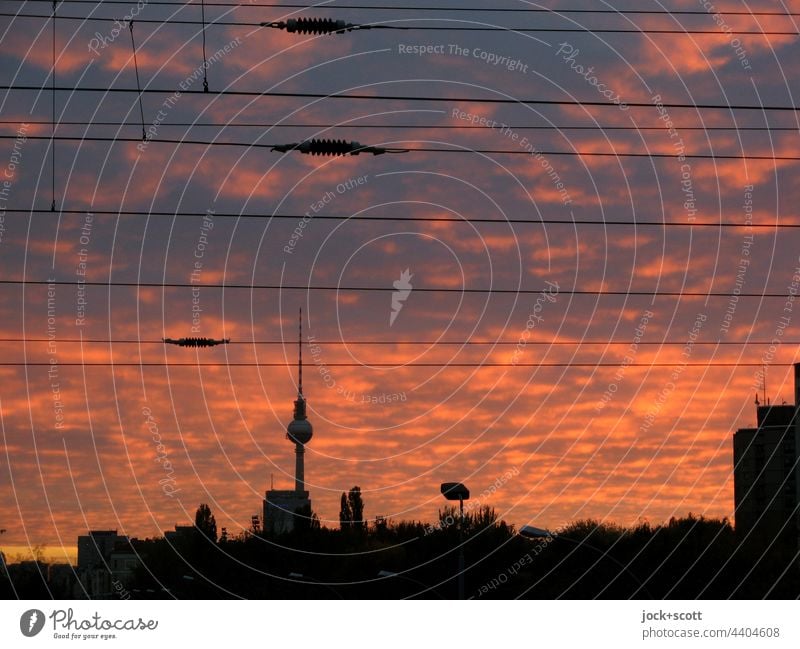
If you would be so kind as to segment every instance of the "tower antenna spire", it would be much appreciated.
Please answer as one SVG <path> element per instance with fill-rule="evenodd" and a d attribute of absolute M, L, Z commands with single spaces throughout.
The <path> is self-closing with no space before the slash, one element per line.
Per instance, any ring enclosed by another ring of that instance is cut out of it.
<path fill-rule="evenodd" d="M 299 394 L 301 397 L 303 393 L 302 388 L 302 306 L 299 310 L 298 331 L 298 388 Z"/>

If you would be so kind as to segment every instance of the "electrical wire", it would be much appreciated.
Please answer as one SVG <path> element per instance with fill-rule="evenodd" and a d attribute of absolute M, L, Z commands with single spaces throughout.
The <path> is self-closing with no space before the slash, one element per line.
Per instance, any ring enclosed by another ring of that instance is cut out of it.
<path fill-rule="evenodd" d="M 208 94 L 224 96 L 277 97 L 286 98 L 369 100 L 382 101 L 401 101 L 502 104 L 592 106 L 619 109 L 619 105 L 612 102 L 575 100 L 518 99 L 475 97 L 452 97 L 412 95 L 373 95 L 354 93 L 324 93 L 228 90 L 210 91 Z M 725 110 L 786 111 L 797 112 L 800 107 L 793 105 L 704 104 L 692 104 L 664 102 L 658 104 L 665 108 L 703 110 Z M 82 92 L 125 93 L 138 92 L 133 88 L 83 87 L 59 86 L 54 90 L 72 93 Z M 0 85 L 0 90 L 25 91 L 41 91 L 42 87 L 31 85 L 5 85 Z M 175 95 L 176 91 L 167 89 L 145 88 L 142 93 Z M 652 102 L 624 102 L 628 107 L 639 108 L 653 108 Z M 180 95 L 204 94 L 203 90 L 180 90 Z"/>
<path fill-rule="evenodd" d="M 665 158 L 731 160 L 799 161 L 800 156 L 787 156 L 752 154 L 739 154 L 735 155 L 719 154 L 663 153 L 654 152 L 644 153 L 615 151 L 611 152 L 539 150 L 528 151 L 523 149 L 476 149 L 468 147 L 456 148 L 426 147 L 414 147 L 387 151 L 391 153 L 409 152 L 444 153 L 464 153 L 519 155 L 531 156 L 535 154 L 545 156 L 616 157 L 626 157 L 660 159 Z M 283 152 L 282 148 L 299 149 L 299 146 L 276 144 L 180 139 L 156 138 L 146 139 L 148 143 L 191 145 L 211 147 L 216 146 L 226 146 L 265 149 Z M 27 136 L 27 140 L 46 140 L 86 142 L 141 142 L 140 138 L 88 136 L 58 136 L 54 138 L 45 136 Z M 15 139 L 16 135 L 0 135 L 0 139 Z M 370 152 L 368 148 L 361 147 L 361 151 Z"/>
<path fill-rule="evenodd" d="M 51 107 L 52 119 L 51 132 L 51 211 L 55 212 L 55 143 L 54 143 L 56 124 L 56 100 L 55 96 L 56 72 L 56 21 L 58 0 L 52 0 L 52 46 Z"/>
<path fill-rule="evenodd" d="M 644 363 L 640 362 L 628 363 L 621 360 L 617 362 L 533 362 L 529 363 L 515 362 L 453 362 L 386 363 L 326 362 L 324 367 L 350 367 L 397 370 L 411 367 L 448 368 L 535 367 L 586 367 L 590 368 L 605 367 L 662 367 L 763 367 L 763 362 L 726 362 L 714 361 L 685 363 L 678 361 L 672 363 L 662 362 Z M 99 367 L 295 367 L 295 361 L 275 362 L 125 362 L 58 362 L 56 366 Z M 53 367 L 51 362 L 14 362 L 0 361 L 0 366 Z M 794 363 L 780 363 L 772 362 L 768 367 L 793 367 Z"/>
<path fill-rule="evenodd" d="M 462 340 L 371 340 L 312 340 L 308 344 L 323 345 L 355 346 L 398 345 L 476 346 L 495 346 L 518 345 L 520 341 Z M 0 338 L 0 343 L 26 343 L 51 342 L 69 344 L 149 344 L 164 345 L 163 339 L 154 340 L 105 339 L 23 338 Z M 525 345 L 572 346 L 607 346 L 630 345 L 632 341 L 592 340 L 560 340 L 556 341 L 546 340 L 528 340 Z M 762 340 L 727 341 L 694 341 L 693 346 L 724 346 L 771 345 L 772 341 Z M 294 341 L 284 340 L 229 340 L 226 345 L 293 345 Z M 681 341 L 640 341 L 637 345 L 660 346 L 686 346 L 686 340 Z M 800 341 L 782 340 L 784 345 L 800 345 Z"/>
<path fill-rule="evenodd" d="M 453 26 L 364 24 L 351 26 L 347 31 L 359 31 L 373 29 L 385 29 L 409 31 L 486 32 L 553 33 L 632 34 L 664 35 L 669 34 L 692 35 L 708 35 L 720 37 L 731 35 L 757 35 L 796 36 L 800 35 L 797 31 L 753 30 L 730 30 L 722 31 L 718 29 L 653 29 L 588 28 L 534 27 L 467 26 Z M 136 18 L 137 22 L 164 25 L 202 25 L 205 37 L 205 26 L 240 27 L 271 27 L 271 23 L 247 21 L 216 20 L 206 23 L 204 17 L 201 21 L 188 19 L 152 19 Z M 119 22 L 118 18 L 95 16 L 60 16 L 64 20 L 87 22 Z M 46 15 L 39 14 L 0 12 L 0 16 L 7 17 L 33 19 L 50 18 Z M 204 14 L 204 2 L 201 6 Z"/>
<path fill-rule="evenodd" d="M 208 122 L 162 122 L 159 127 L 217 127 L 221 129 L 242 127 L 253 128 L 262 128 L 331 129 L 336 128 L 359 129 L 369 129 L 373 128 L 390 130 L 395 129 L 430 130 L 499 130 L 501 125 L 447 124 L 443 125 L 387 124 L 360 124 L 348 122 L 338 124 L 237 122 L 226 123 Z M 514 130 L 547 130 L 570 131 L 574 130 L 609 131 L 665 131 L 664 125 L 641 126 L 597 125 L 593 126 L 581 125 L 510 125 L 502 124 L 502 128 Z M 683 131 L 783 132 L 782 131 L 798 133 L 798 127 L 762 126 L 691 126 L 673 125 L 676 130 Z M 90 126 L 137 127 L 139 124 L 110 121 L 74 121 L 58 120 L 57 125 Z M 25 120 L 24 124 L 51 125 L 55 122 L 44 120 Z M 23 124 L 22 120 L 0 120 L 0 124 Z"/>
<path fill-rule="evenodd" d="M 208 6 L 240 8 L 285 8 L 308 9 L 343 10 L 361 9 L 367 10 L 430 11 L 453 12 L 529 13 L 568 14 L 656 15 L 691 15 L 708 16 L 710 12 L 702 10 L 601 9 L 528 7 L 510 8 L 486 7 L 457 7 L 393 5 L 343 4 L 336 5 L 318 4 L 314 5 L 290 3 L 273 3 L 253 2 L 241 3 L 209 1 Z M 720 15 L 735 16 L 800 16 L 798 12 L 725 10 L 717 10 Z M 130 5 L 129 0 L 62 0 L 62 4 L 125 5 Z M 146 4 L 157 6 L 180 7 L 182 8 L 196 6 L 196 2 L 172 2 L 161 0 L 149 0 Z M 50 0 L 26 0 L 31 3 L 46 2 Z"/>
<path fill-rule="evenodd" d="M 203 88 L 206 93 L 209 91 L 208 78 L 207 80 L 208 61 L 206 53 L 206 32 L 205 9 L 205 0 L 201 0 L 202 30 L 202 42 L 203 64 Z"/>
<path fill-rule="evenodd" d="M 570 220 L 558 219 L 506 218 L 502 219 L 471 217 L 413 217 L 326 215 L 316 214 L 313 220 L 352 221 L 427 222 L 441 222 L 470 224 L 474 223 L 512 225 L 559 225 L 580 226 L 585 225 L 639 227 L 688 227 L 776 229 L 789 229 L 800 228 L 800 223 L 774 223 L 766 224 L 723 221 L 632 221 L 589 219 L 578 219 Z M 87 210 L 61 210 L 58 214 L 65 215 L 83 215 L 88 214 L 120 217 L 131 216 L 152 216 L 168 218 L 179 217 L 206 217 L 206 212 L 170 211 L 110 210 L 91 209 Z M 214 219 L 255 219 L 298 220 L 304 218 L 304 214 L 250 214 L 215 212 Z M 29 208 L 5 208 L 6 214 L 49 214 L 48 210 Z"/>
<path fill-rule="evenodd" d="M 0 285 L 23 285 L 99 287 L 154 288 L 182 288 L 234 290 L 239 289 L 252 290 L 364 292 L 395 292 L 393 287 L 374 286 L 312 285 L 189 283 L 173 282 L 114 282 L 43 280 L 22 280 L 0 279 Z M 737 296 L 741 298 L 790 298 L 789 293 L 762 292 L 763 293 L 723 291 L 693 291 L 595 290 L 559 289 L 559 294 L 577 296 L 676 297 L 687 297 L 704 298 Z M 501 295 L 521 295 L 540 294 L 548 289 L 541 288 L 531 289 L 424 287 L 414 286 L 414 293 L 496 294 Z"/>
<path fill-rule="evenodd" d="M 147 136 L 146 133 L 142 99 L 141 88 L 138 65 L 135 42 L 134 41 L 134 21 L 132 20 L 129 24 L 129 29 L 130 33 L 133 57 L 135 68 L 135 72 L 138 94 L 138 101 L 141 119 L 142 141 L 146 140 Z"/>

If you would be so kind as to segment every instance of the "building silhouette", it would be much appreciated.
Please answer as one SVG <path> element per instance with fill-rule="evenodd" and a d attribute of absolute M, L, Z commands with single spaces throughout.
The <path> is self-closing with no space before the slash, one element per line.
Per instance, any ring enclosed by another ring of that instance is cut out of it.
<path fill-rule="evenodd" d="M 79 536 L 77 544 L 78 552 L 78 570 L 85 570 L 108 566 L 111 554 L 118 543 L 128 541 L 128 537 L 118 535 L 116 530 L 91 530 L 88 535 Z"/>
<path fill-rule="evenodd" d="M 92 599 L 110 599 L 116 596 L 122 586 L 129 583 L 139 562 L 138 557 L 132 546 L 132 540 L 123 535 L 118 535 L 116 530 L 96 530 L 78 537 L 78 555 L 77 576 L 82 586 L 82 593 Z"/>
<path fill-rule="evenodd" d="M 174 530 L 168 530 L 164 532 L 164 538 L 172 544 L 184 541 L 190 541 L 194 539 L 198 531 L 194 525 L 176 525 Z"/>
<path fill-rule="evenodd" d="M 800 500 L 800 465 L 797 452 L 800 440 L 800 362 L 794 366 L 795 404 L 791 405 L 757 405 L 756 412 L 757 426 L 753 428 L 742 428 L 736 431 L 733 438 L 735 521 L 737 536 L 750 543 L 767 546 L 777 539 L 794 547 L 800 545 L 800 518 L 797 513 Z"/>
<path fill-rule="evenodd" d="M 294 403 L 294 419 L 287 425 L 287 438 L 295 444 L 295 490 L 279 490 L 271 489 L 266 492 L 266 497 L 263 502 L 263 529 L 265 533 L 272 535 L 293 531 L 297 516 L 311 516 L 311 500 L 305 486 L 304 460 L 305 446 L 313 437 L 313 427 L 307 418 L 306 403 L 302 386 L 302 309 L 299 320 L 298 359 L 298 396 Z"/>

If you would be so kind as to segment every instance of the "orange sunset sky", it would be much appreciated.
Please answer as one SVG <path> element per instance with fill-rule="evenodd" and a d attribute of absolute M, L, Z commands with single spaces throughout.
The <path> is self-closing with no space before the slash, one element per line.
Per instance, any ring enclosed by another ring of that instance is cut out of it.
<path fill-rule="evenodd" d="M 766 365 L 766 395 L 773 403 L 794 402 L 791 364 L 798 360 L 800 313 L 786 296 L 800 285 L 798 226 L 798 121 L 796 109 L 800 66 L 797 37 L 734 31 L 797 31 L 796 17 L 707 14 L 702 3 L 674 0 L 635 7 L 699 12 L 680 15 L 206 7 L 207 94 L 202 91 L 202 27 L 165 21 L 199 21 L 199 7 L 145 6 L 133 29 L 142 95 L 141 113 L 129 30 L 99 19 L 126 16 L 136 5 L 61 4 L 56 30 L 56 136 L 74 138 L 51 143 L 51 19 L 2 16 L 0 187 L 0 426 L 4 453 L 0 466 L 0 546 L 7 554 L 44 543 L 63 559 L 86 529 L 111 529 L 144 539 L 193 520 L 196 505 L 205 501 L 230 535 L 249 527 L 267 489 L 293 486 L 294 446 L 284 437 L 297 389 L 297 312 L 304 310 L 304 389 L 315 434 L 306 451 L 306 475 L 314 509 L 326 525 L 337 526 L 340 493 L 360 485 L 367 516 L 433 521 L 444 503 L 438 484 L 457 479 L 510 523 L 554 527 L 587 516 L 625 524 L 693 513 L 733 519 L 732 432 L 755 423 L 754 394 L 762 394 L 761 364 Z M 253 25 L 292 17 L 317 16 L 397 26 L 589 29 L 585 32 L 377 29 L 313 37 Z M 428 151 L 332 158 L 273 152 L 267 146 L 314 137 Z M 231 339 L 230 345 L 204 349 L 165 348 L 160 338 L 192 335 Z M 408 268 L 413 287 L 391 325 L 393 283 Z M 10 2 L 4 11 L 48 16 L 51 3 Z M 728 2 L 716 10 L 777 11 L 777 2 Z M 612 29 L 703 31 L 707 34 L 602 33 Z M 363 95 L 362 99 L 303 97 L 301 93 Z M 141 143 L 142 119 L 152 141 Z"/>

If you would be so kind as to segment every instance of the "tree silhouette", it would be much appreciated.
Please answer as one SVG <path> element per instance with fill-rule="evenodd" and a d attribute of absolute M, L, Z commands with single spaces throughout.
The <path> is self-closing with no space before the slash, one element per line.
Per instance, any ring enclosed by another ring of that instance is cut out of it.
<path fill-rule="evenodd" d="M 472 510 L 464 511 L 463 529 L 466 535 L 474 534 L 490 528 L 501 527 L 507 527 L 506 523 L 498 520 L 498 517 L 493 507 L 487 505 L 483 505 Z M 458 506 L 447 506 L 439 512 L 439 517 L 438 530 L 452 530 L 453 533 L 457 532 L 460 521 L 460 510 Z M 513 532 L 513 528 L 509 528 L 509 533 Z"/>
<path fill-rule="evenodd" d="M 254 536 L 258 536 L 261 532 L 261 522 L 259 517 L 257 514 L 251 516 L 251 528 L 247 531 Z"/>
<path fill-rule="evenodd" d="M 364 512 L 364 505 L 359 486 L 354 486 L 350 491 L 348 496 L 349 508 L 351 515 L 352 527 L 355 531 L 360 532 L 364 530 L 365 526 L 363 514 Z"/>
<path fill-rule="evenodd" d="M 204 503 L 201 503 L 196 511 L 195 520 L 195 526 L 199 532 L 216 544 L 217 539 L 217 528 L 215 518 L 212 514 L 208 505 Z"/>
<path fill-rule="evenodd" d="M 374 526 L 374 530 L 377 536 L 381 536 L 385 535 L 388 529 L 388 522 L 384 516 L 379 515 L 375 517 Z"/>
<path fill-rule="evenodd" d="M 795 599 L 800 595 L 800 569 L 797 565 L 795 546 L 773 547 L 768 554 L 739 545 L 729 521 L 690 516 L 655 524 L 641 523 L 629 527 L 593 520 L 576 521 L 554 528 L 546 538 L 527 538 L 518 534 L 488 506 L 475 506 L 464 512 L 465 587 L 470 596 L 483 599 L 595 599 L 747 599 L 766 598 Z M 435 528 L 418 521 L 384 521 L 368 527 L 362 514 L 363 532 L 356 533 L 350 491 L 343 493 L 343 530 L 316 527 L 316 517 L 307 508 L 297 514 L 295 530 L 280 544 L 265 544 L 246 530 L 237 536 L 228 536 L 224 552 L 216 552 L 201 534 L 192 535 L 200 542 L 188 559 L 202 578 L 185 580 L 187 551 L 160 538 L 134 542 L 142 563 L 131 586 L 142 597 L 216 598 L 231 595 L 261 599 L 455 597 L 459 510 L 448 506 Z M 61 593 L 34 561 L 11 567 L 6 596 L 48 597 L 48 590 Z M 285 580 L 289 571 L 304 575 L 303 579 Z M 352 501 L 358 502 L 359 491 L 353 490 Z M 375 580 L 379 572 L 389 576 Z"/>
<path fill-rule="evenodd" d="M 349 493 L 342 493 L 340 511 L 339 517 L 341 530 L 353 530 L 358 532 L 362 532 L 366 530 L 367 526 L 364 520 L 364 505 L 359 486 L 355 486 L 350 489 Z"/>
<path fill-rule="evenodd" d="M 320 521 L 318 515 L 311 509 L 310 503 L 296 509 L 294 513 L 294 530 L 300 533 L 307 532 L 313 530 L 319 530 L 321 527 Z"/>
<path fill-rule="evenodd" d="M 341 499 L 341 503 L 339 517 L 340 523 L 340 527 L 343 531 L 349 529 L 353 519 L 352 511 L 346 494 L 342 492 Z"/>

